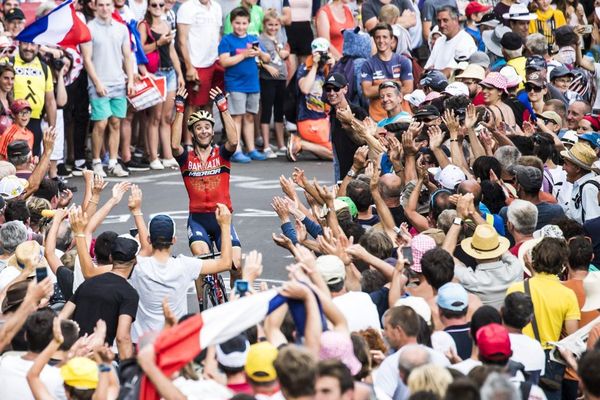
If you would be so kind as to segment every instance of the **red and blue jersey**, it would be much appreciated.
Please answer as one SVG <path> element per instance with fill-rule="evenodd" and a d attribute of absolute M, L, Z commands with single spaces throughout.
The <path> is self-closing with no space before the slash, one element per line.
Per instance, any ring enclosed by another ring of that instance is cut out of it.
<path fill-rule="evenodd" d="M 216 211 L 216 204 L 219 203 L 225 204 L 232 212 L 232 208 L 229 189 L 231 164 L 230 159 L 233 153 L 227 150 L 224 145 L 219 146 L 213 146 L 207 159 L 203 161 L 198 157 L 194 151 L 188 152 L 186 148 L 181 155 L 176 157 L 189 198 L 189 213 L 210 213 Z"/>

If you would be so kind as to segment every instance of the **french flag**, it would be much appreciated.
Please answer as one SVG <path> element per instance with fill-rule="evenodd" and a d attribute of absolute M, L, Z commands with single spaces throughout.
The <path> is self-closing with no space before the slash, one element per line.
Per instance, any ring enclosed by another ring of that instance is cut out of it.
<path fill-rule="evenodd" d="M 287 303 L 297 328 L 297 332 L 303 334 L 306 321 L 306 314 L 303 302 L 280 295 L 276 289 L 272 289 L 249 296 L 207 310 L 169 329 L 163 330 L 157 338 L 154 344 L 156 356 L 156 364 L 166 376 L 170 376 L 191 361 L 204 348 L 222 343 L 230 339 L 245 330 L 260 323 L 267 315 L 285 303 Z M 145 375 L 142 380 L 139 399 L 152 400 L 158 400 L 159 396 L 153 385 Z M 326 322 L 319 302 L 319 307 L 323 329 L 326 330 Z"/>
<path fill-rule="evenodd" d="M 15 38 L 17 41 L 45 45 L 68 47 L 73 47 L 91 40 L 91 35 L 89 30 L 85 23 L 77 15 L 73 4 L 74 0 L 66 0 L 55 8 L 47 15 L 36 20 L 28 26 Z"/>

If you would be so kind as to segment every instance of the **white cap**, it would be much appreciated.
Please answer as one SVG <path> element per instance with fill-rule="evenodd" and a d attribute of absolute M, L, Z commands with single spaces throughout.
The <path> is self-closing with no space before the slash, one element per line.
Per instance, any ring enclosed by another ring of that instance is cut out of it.
<path fill-rule="evenodd" d="M 426 96 L 423 90 L 419 89 L 415 89 L 412 93 L 409 94 L 404 96 L 404 99 L 410 103 L 412 105 L 416 107 L 419 107 L 422 102 L 424 101 Z"/>
<path fill-rule="evenodd" d="M 507 86 L 508 88 L 512 88 L 517 86 L 521 83 L 523 79 L 522 78 L 517 72 L 514 67 L 510 66 L 505 66 L 499 71 L 501 75 L 502 75 L 506 78 L 507 82 Z"/>
<path fill-rule="evenodd" d="M 407 296 L 409 297 L 400 298 L 394 303 L 394 307 L 406 306 L 411 308 L 429 324 L 431 323 L 432 312 L 430 307 L 425 299 L 421 297 L 415 296 Z"/>
<path fill-rule="evenodd" d="M 444 90 L 444 92 L 453 96 L 461 96 L 459 95 L 469 96 L 469 90 L 465 83 L 455 81 L 455 82 L 450 83 Z"/>
<path fill-rule="evenodd" d="M 17 197 L 25 191 L 28 186 L 28 180 L 20 178 L 14 175 L 10 175 L 5 177 L 0 180 L 0 194 L 5 200 L 9 200 Z"/>
<path fill-rule="evenodd" d="M 438 175 L 435 176 L 435 178 L 440 184 L 443 188 L 454 191 L 456 186 L 467 179 L 463 171 L 457 166 L 453 164 L 449 164 L 440 171 Z"/>
<path fill-rule="evenodd" d="M 329 50 L 330 44 L 328 40 L 323 38 L 317 38 L 313 40 L 311 44 L 311 48 L 312 52 L 326 52 Z"/>
<path fill-rule="evenodd" d="M 338 257 L 334 255 L 322 255 L 317 258 L 316 263 L 316 268 L 324 280 L 328 284 L 336 284 L 345 280 L 346 275 L 345 268 L 343 261 Z"/>

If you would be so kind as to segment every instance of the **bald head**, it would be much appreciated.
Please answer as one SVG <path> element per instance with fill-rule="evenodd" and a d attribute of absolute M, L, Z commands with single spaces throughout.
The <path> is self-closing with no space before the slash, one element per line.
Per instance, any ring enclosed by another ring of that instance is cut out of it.
<path fill-rule="evenodd" d="M 405 345 L 400 352 L 399 361 L 399 368 L 400 376 L 403 382 L 406 383 L 409 375 L 414 369 L 431 362 L 431 358 L 429 353 L 424 346 L 423 346 L 417 344 Z"/>
<path fill-rule="evenodd" d="M 396 174 L 388 173 L 381 176 L 378 183 L 380 192 L 384 201 L 387 200 L 399 200 L 402 190 L 401 183 L 401 179 Z"/>
<path fill-rule="evenodd" d="M 574 101 L 569 107 L 567 113 L 567 127 L 572 130 L 577 130 L 579 122 L 585 115 L 591 113 L 591 106 L 587 102 L 581 101 Z"/>
<path fill-rule="evenodd" d="M 467 180 L 460 183 L 457 190 L 459 194 L 463 195 L 468 193 L 472 193 L 474 197 L 474 205 L 477 206 L 481 200 L 481 187 L 479 183 L 475 180 L 471 179 L 472 180 Z"/>

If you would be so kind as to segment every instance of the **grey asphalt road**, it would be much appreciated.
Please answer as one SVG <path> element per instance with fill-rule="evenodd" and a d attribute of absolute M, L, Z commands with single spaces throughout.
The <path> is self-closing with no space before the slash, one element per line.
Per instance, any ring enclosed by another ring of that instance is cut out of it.
<path fill-rule="evenodd" d="M 244 252 L 255 249 L 262 253 L 264 267 L 262 279 L 286 279 L 285 266 L 292 261 L 288 253 L 274 244 L 271 238 L 272 232 L 280 232 L 279 220 L 270 206 L 272 197 L 281 193 L 278 181 L 281 174 L 290 176 L 295 166 L 304 169 L 308 178 L 316 177 L 322 183 L 333 184 L 332 162 L 320 161 L 307 156 L 296 163 L 290 163 L 283 157 L 276 159 L 242 165 L 232 164 L 231 193 L 234 211 L 233 222 L 241 241 Z M 153 214 L 166 213 L 175 219 L 177 226 L 177 242 L 174 250 L 174 254 L 189 254 L 186 224 L 188 213 L 188 199 L 179 170 L 166 170 L 159 172 L 153 171 L 133 173 L 127 180 L 140 186 L 143 192 L 143 210 L 147 222 Z M 118 233 L 127 233 L 134 224 L 127 207 L 127 201 L 125 197 L 120 204 L 114 208 L 97 232 L 112 230 Z M 74 177 L 69 179 L 69 185 L 78 186 L 78 191 L 75 195 L 75 202 L 80 203 L 83 196 L 83 179 Z M 106 178 L 110 183 L 101 197 L 101 204 L 110 197 L 110 189 L 120 178 Z"/>

